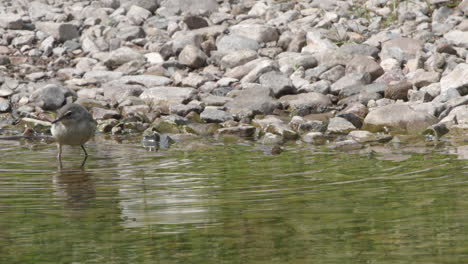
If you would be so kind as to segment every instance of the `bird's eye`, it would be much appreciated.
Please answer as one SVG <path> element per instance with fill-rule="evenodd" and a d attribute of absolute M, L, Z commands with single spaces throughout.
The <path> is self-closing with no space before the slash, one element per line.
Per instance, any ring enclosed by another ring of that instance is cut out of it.
<path fill-rule="evenodd" d="M 72 113 L 73 112 L 69 111 L 65 113 L 64 116 L 64 117 L 68 117 L 72 115 Z"/>

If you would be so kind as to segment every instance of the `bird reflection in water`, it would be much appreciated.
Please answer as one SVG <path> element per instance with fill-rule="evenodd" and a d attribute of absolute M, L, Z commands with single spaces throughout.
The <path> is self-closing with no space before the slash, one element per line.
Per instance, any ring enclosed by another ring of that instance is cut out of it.
<path fill-rule="evenodd" d="M 55 191 L 56 197 L 65 201 L 65 207 L 74 211 L 80 211 L 87 208 L 91 202 L 96 196 L 96 188 L 93 175 L 89 172 L 79 169 L 62 169 L 55 174 L 53 178 L 53 183 Z"/>

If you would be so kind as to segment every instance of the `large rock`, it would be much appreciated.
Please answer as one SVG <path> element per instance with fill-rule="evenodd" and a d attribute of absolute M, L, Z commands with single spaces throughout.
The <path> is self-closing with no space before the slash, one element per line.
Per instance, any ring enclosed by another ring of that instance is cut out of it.
<path fill-rule="evenodd" d="M 114 80 L 106 83 L 102 86 L 104 93 L 104 100 L 109 101 L 113 104 L 119 102 L 125 98 L 129 97 L 130 96 L 140 96 L 142 92 L 143 94 L 144 87 L 140 85 L 132 84 L 124 84 L 118 80 Z"/>
<path fill-rule="evenodd" d="M 72 24 L 66 23 L 44 22 L 38 22 L 35 24 L 37 29 L 48 34 L 52 36 L 56 39 L 60 41 L 64 41 L 74 39 L 79 37 L 79 32 L 76 26 Z"/>
<path fill-rule="evenodd" d="M 159 87 L 156 87 L 145 90 L 139 97 L 144 100 L 155 104 L 156 105 L 162 102 L 166 102 L 170 104 L 181 104 L 189 102 L 190 100 L 194 98 L 196 94 L 196 90 L 192 88 L 184 87 L 174 87 L 163 86 Z"/>
<path fill-rule="evenodd" d="M 325 95 L 319 93 L 311 92 L 312 93 L 307 93 L 292 95 L 287 95 L 280 98 L 279 100 L 283 105 L 284 108 L 288 109 L 291 113 L 296 115 L 303 116 L 313 113 L 318 113 L 325 112 L 332 104 L 332 103 L 329 97 Z"/>
<path fill-rule="evenodd" d="M 456 124 L 460 125 L 464 125 L 468 130 L 468 105 L 461 105 L 452 109 L 449 114 L 440 121 L 442 123 L 447 122 L 448 125 L 449 123 L 449 128 L 454 125 Z M 452 121 L 456 120 L 456 122 Z"/>
<path fill-rule="evenodd" d="M 468 64 L 466 63 L 461 63 L 456 66 L 452 72 L 443 77 L 442 78 L 440 82 L 441 86 L 441 92 L 446 94 L 448 90 L 452 89 L 456 89 L 460 94 L 460 95 L 464 95 L 468 94 Z"/>
<path fill-rule="evenodd" d="M 410 82 L 406 81 L 402 81 L 398 82 L 392 83 L 385 87 L 384 93 L 384 97 L 389 99 L 396 100 L 402 100 L 407 101 L 408 99 L 408 92 L 411 88 L 412 90 L 412 85 Z"/>
<path fill-rule="evenodd" d="M 355 56 L 350 62 L 346 64 L 346 73 L 369 73 L 371 77 L 372 81 L 376 79 L 384 73 L 384 71 L 382 67 L 373 59 L 369 57 L 365 56 Z"/>
<path fill-rule="evenodd" d="M 159 0 L 120 0 L 121 5 L 124 6 L 137 6 L 145 9 L 151 12 L 154 12 L 158 7 Z"/>
<path fill-rule="evenodd" d="M 445 34 L 444 33 L 444 38 L 448 40 L 454 44 L 455 45 L 464 48 L 468 48 L 468 33 L 467 31 L 453 30 L 449 32 Z"/>
<path fill-rule="evenodd" d="M 108 57 L 104 62 L 104 63 L 108 68 L 113 69 L 114 69 L 128 62 L 133 61 L 145 61 L 146 59 L 144 56 L 135 50 L 131 48 L 127 47 L 122 47 L 120 48 L 115 50 L 109 53 Z"/>
<path fill-rule="evenodd" d="M 257 51 L 260 47 L 260 46 L 257 41 L 254 40 L 254 39 L 239 35 L 231 34 L 232 35 L 227 35 L 222 37 L 216 42 L 217 50 L 223 53 L 228 53 L 233 51 L 246 50 L 250 50 Z"/>
<path fill-rule="evenodd" d="M 172 81 L 172 80 L 168 78 L 163 76 L 151 75 L 133 75 L 129 76 L 124 76 L 119 79 L 123 84 L 137 84 L 142 85 L 148 88 L 152 87 L 169 85 Z"/>
<path fill-rule="evenodd" d="M 297 138 L 297 133 L 293 130 L 277 116 L 272 115 L 268 115 L 263 118 L 257 118 L 253 120 L 252 119 L 252 124 L 260 127 L 263 132 L 266 133 L 270 133 L 281 136 L 285 139 L 293 139 Z"/>
<path fill-rule="evenodd" d="M 440 73 L 436 72 L 428 72 L 422 69 L 417 69 L 416 71 L 412 72 L 411 72 L 406 76 L 409 82 L 411 82 L 415 87 L 419 88 L 430 85 L 430 84 L 439 82 L 440 78 Z"/>
<path fill-rule="evenodd" d="M 238 24 L 230 27 L 230 31 L 234 34 L 246 37 L 254 40 L 259 43 L 264 43 L 278 40 L 279 36 L 278 32 L 276 28 L 264 25 L 256 24 Z"/>
<path fill-rule="evenodd" d="M 21 16 L 20 16 L 16 14 L 3 14 L 1 15 L 0 16 L 0 28 L 11 29 L 22 29 L 24 25 Z"/>
<path fill-rule="evenodd" d="M 327 129 L 328 132 L 334 134 L 346 134 L 354 130 L 356 130 L 356 128 L 351 122 L 344 118 L 340 117 L 334 117 L 330 119 Z"/>
<path fill-rule="evenodd" d="M 418 133 L 424 131 L 427 127 L 436 123 L 437 122 L 437 118 L 427 113 L 414 110 L 410 105 L 404 104 L 390 104 L 376 109 L 370 112 L 364 120 L 363 129 L 373 132 L 390 131 L 396 133 Z"/>
<path fill-rule="evenodd" d="M 76 99 L 77 95 L 74 91 L 67 89 L 55 84 L 49 84 L 33 92 L 30 97 L 30 101 L 34 102 L 36 106 L 38 106 L 44 110 L 48 110 L 53 111 L 58 109 L 64 104 L 67 97 L 71 96 Z"/>
<path fill-rule="evenodd" d="M 247 85 L 247 86 L 241 93 L 230 102 L 226 103 L 225 106 L 232 115 L 239 119 L 246 117 L 251 117 L 257 114 L 270 114 L 281 105 L 274 97 L 271 90 L 267 87 L 262 86 L 257 84 Z"/>
<path fill-rule="evenodd" d="M 90 81 L 107 82 L 115 80 L 120 78 L 124 75 L 123 74 L 122 72 L 108 71 L 88 71 L 83 75 L 83 79 L 90 80 Z"/>
<path fill-rule="evenodd" d="M 233 119 L 232 115 L 230 113 L 211 107 L 206 107 L 202 113 L 200 114 L 200 118 L 206 122 L 211 123 L 221 123 Z"/>
<path fill-rule="evenodd" d="M 253 69 L 248 72 L 241 80 L 241 83 L 253 83 L 257 81 L 261 75 L 267 72 L 272 71 L 278 70 L 278 66 L 276 62 L 275 61 L 266 59 L 267 60 L 262 60 L 255 64 L 254 65 Z"/>
<path fill-rule="evenodd" d="M 191 45 L 187 45 L 180 53 L 178 58 L 180 63 L 187 66 L 191 68 L 198 68 L 202 67 L 206 65 L 207 56 L 206 55 L 202 50 L 195 46 Z"/>
<path fill-rule="evenodd" d="M 129 21 L 134 25 L 139 25 L 143 24 L 143 22 L 151 16 L 151 12 L 148 10 L 144 8 L 137 5 L 132 5 L 128 11 L 126 15 Z"/>
<path fill-rule="evenodd" d="M 384 42 L 382 45 L 382 50 L 379 57 L 383 60 L 390 58 L 393 58 L 399 61 L 404 63 L 411 59 L 415 58 L 418 53 L 422 51 L 423 45 L 423 41 L 409 38 L 397 38 Z"/>
<path fill-rule="evenodd" d="M 243 65 L 257 58 L 258 57 L 257 53 L 253 50 L 247 50 L 241 50 L 233 51 L 229 53 L 222 57 L 221 61 L 221 65 L 225 68 L 233 68 L 238 66 Z"/>
<path fill-rule="evenodd" d="M 330 89 L 331 93 L 335 94 L 339 94 L 341 90 L 345 89 L 346 87 L 358 85 L 365 85 L 370 83 L 371 81 L 371 77 L 369 73 L 365 72 L 353 72 L 355 73 L 351 73 L 347 74 L 341 78 L 331 85 Z"/>
<path fill-rule="evenodd" d="M 259 80 L 260 84 L 271 89 L 276 97 L 287 94 L 292 94 L 296 92 L 296 90 L 291 80 L 284 74 L 280 72 L 276 71 L 270 71 L 260 76 Z"/>
<path fill-rule="evenodd" d="M 161 2 L 161 7 L 163 7 L 170 10 L 176 10 L 183 12 L 200 13 L 209 12 L 213 12 L 217 10 L 218 8 L 218 4 L 216 0 L 199 0 L 195 1 L 191 0 L 164 0 L 162 1 Z"/>

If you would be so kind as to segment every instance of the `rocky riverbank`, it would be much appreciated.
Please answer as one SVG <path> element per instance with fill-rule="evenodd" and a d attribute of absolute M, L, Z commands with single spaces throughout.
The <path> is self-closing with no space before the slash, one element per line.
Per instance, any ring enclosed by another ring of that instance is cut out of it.
<path fill-rule="evenodd" d="M 39 132 L 47 132 L 51 113 L 67 102 L 75 101 L 91 110 L 101 132 L 114 134 L 141 133 L 150 134 L 154 132 L 174 134 L 211 135 L 231 135 L 257 139 L 266 144 L 281 144 L 291 139 L 313 144 L 322 144 L 332 137 L 344 145 L 359 145 L 370 142 L 387 142 L 395 134 L 430 134 L 432 138 L 453 137 L 465 140 L 468 127 L 468 1 L 437 0 L 349 1 L 321 0 L 111 0 L 92 1 L 54 0 L 4 0 L 0 4 L 0 130 L 5 135 L 7 127 L 21 131 L 27 126 Z"/>

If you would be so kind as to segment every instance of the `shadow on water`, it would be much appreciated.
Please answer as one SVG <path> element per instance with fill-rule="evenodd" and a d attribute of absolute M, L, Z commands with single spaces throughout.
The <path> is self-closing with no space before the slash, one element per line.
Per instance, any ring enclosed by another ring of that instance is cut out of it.
<path fill-rule="evenodd" d="M 52 176 L 52 182 L 56 197 L 65 201 L 64 207 L 71 210 L 85 210 L 96 196 L 96 189 L 93 174 L 83 169 L 62 169 Z"/>
<path fill-rule="evenodd" d="M 276 156 L 269 156 L 249 145 L 210 145 L 191 152 L 179 146 L 161 152 L 149 152 L 133 142 L 118 143 L 111 140 L 100 140 L 87 145 L 89 156 L 84 169 L 79 169 L 82 156 L 79 148 L 64 148 L 64 169 L 56 170 L 55 145 L 0 144 L 2 152 L 0 167 L 0 263 L 314 263 L 461 263 L 468 258 L 468 213 L 467 146 L 418 147 L 406 148 L 372 147 L 352 152 L 342 152 L 310 147 L 286 147 L 286 151 Z"/>

